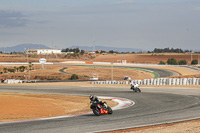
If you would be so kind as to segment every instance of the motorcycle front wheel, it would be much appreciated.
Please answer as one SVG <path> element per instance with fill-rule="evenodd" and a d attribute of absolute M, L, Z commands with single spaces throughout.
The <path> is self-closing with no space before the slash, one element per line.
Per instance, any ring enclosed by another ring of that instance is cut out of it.
<path fill-rule="evenodd" d="M 113 113 L 112 109 L 108 106 L 107 108 L 108 110 L 108 114 L 112 114 Z"/>
<path fill-rule="evenodd" d="M 141 92 L 140 88 L 138 88 L 134 91 L 137 92 Z"/>

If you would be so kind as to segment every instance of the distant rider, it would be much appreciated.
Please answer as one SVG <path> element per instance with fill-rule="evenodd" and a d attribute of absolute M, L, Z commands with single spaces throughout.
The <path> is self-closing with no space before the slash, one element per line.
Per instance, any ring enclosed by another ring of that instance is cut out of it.
<path fill-rule="evenodd" d="M 107 106 L 106 102 L 102 101 L 99 100 L 96 96 L 92 95 L 89 96 L 89 97 L 91 101 L 97 102 L 98 103 L 104 107 L 107 108 Z"/>
<path fill-rule="evenodd" d="M 135 88 L 139 88 L 139 85 L 132 80 L 129 80 L 131 87 L 132 89 L 132 87 Z"/>

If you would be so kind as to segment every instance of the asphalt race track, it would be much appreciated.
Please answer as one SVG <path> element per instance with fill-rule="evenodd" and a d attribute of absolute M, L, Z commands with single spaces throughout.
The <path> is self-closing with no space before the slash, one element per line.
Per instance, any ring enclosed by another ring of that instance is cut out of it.
<path fill-rule="evenodd" d="M 112 67 L 121 68 L 128 68 L 139 69 L 143 69 L 150 70 L 156 72 L 159 76 L 160 77 L 167 77 L 178 76 L 179 74 L 175 72 L 168 70 L 164 69 L 152 68 L 145 67 L 141 67 L 137 66 L 139 67 L 131 66 L 114 66 Z M 95 66 L 102 67 L 100 66 L 105 67 L 103 65 L 83 65 L 86 66 Z M 70 65 L 68 64 L 55 64 L 58 65 L 66 66 L 66 67 Z M 78 65 L 71 65 L 74 66 L 80 66 Z"/>
<path fill-rule="evenodd" d="M 167 77 L 178 76 L 179 74 L 175 72 L 169 70 L 163 69 L 154 68 L 142 67 L 138 67 L 124 66 L 120 66 L 118 67 L 126 68 L 130 68 L 143 69 L 150 70 L 155 72 L 160 75 L 158 76 L 161 77 Z"/>
<path fill-rule="evenodd" d="M 92 114 L 86 115 L 67 118 L 62 118 L 47 120 L 37 120 L 25 122 L 10 123 L 4 124 L 0 124 L 0 132 L 3 133 L 53 133 L 86 132 L 96 132 L 119 129 L 159 124 L 163 123 L 167 123 L 192 119 L 200 118 L 200 89 L 174 88 L 141 88 L 142 92 L 140 93 L 135 93 L 128 88 L 112 87 L 103 88 L 99 87 L 63 87 L 43 86 L 39 87 L 33 86 L 0 86 L 0 92 L 30 93 L 51 94 L 74 95 L 87 95 L 94 94 L 98 96 L 108 96 L 126 98 L 134 101 L 135 105 L 128 108 L 119 110 L 115 110 L 112 115 L 108 115 L 96 116 Z M 89 97 L 88 100 L 89 103 Z"/>

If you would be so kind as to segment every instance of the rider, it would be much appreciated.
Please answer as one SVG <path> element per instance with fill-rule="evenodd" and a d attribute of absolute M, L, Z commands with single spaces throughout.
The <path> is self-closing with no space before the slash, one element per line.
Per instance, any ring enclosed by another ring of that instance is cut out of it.
<path fill-rule="evenodd" d="M 132 80 L 129 80 L 131 87 L 138 88 L 139 88 L 139 85 Z"/>
<path fill-rule="evenodd" d="M 101 101 L 94 95 L 90 95 L 89 97 L 91 101 L 94 101 L 98 103 L 104 107 L 107 108 L 107 106 L 106 102 L 102 101 Z"/>

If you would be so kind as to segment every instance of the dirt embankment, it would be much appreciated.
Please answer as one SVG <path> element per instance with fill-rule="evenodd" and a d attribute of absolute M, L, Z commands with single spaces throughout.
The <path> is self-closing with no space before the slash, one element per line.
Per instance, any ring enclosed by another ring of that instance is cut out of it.
<path fill-rule="evenodd" d="M 170 53 L 172 54 L 157 53 L 159 54 L 124 54 L 102 55 L 97 56 L 97 58 L 96 59 L 92 59 L 98 62 L 119 62 L 119 60 L 126 60 L 127 63 L 132 63 L 149 64 L 157 64 L 161 61 L 167 62 L 168 59 L 173 58 L 177 60 L 177 61 L 182 60 L 186 60 L 188 63 L 189 65 L 191 62 L 191 55 L 189 54 L 176 54 Z M 193 59 L 197 59 L 198 61 L 198 54 L 194 54 L 192 57 Z"/>

